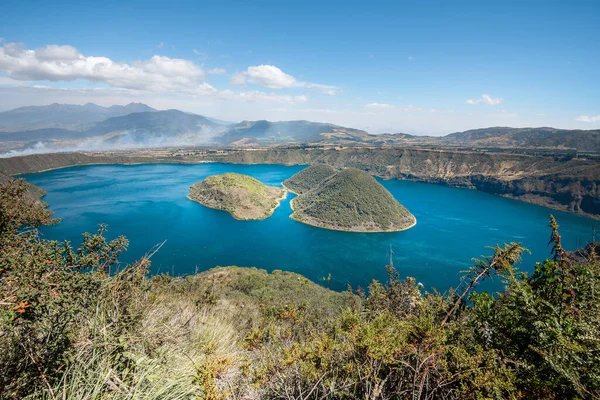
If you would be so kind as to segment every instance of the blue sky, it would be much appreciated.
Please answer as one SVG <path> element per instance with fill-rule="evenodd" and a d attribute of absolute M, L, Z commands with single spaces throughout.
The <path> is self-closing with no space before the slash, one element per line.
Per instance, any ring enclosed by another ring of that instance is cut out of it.
<path fill-rule="evenodd" d="M 600 128 L 600 1 L 321 1 L 121 2 L 47 2 L 3 0 L 0 18 L 0 109 L 55 102 L 81 104 L 89 101 L 104 105 L 141 101 L 158 108 L 177 108 L 228 120 L 257 119 L 305 119 L 331 122 L 378 132 L 402 132 L 437 135 L 472 128 L 491 126 L 549 126 L 584 129 Z"/>

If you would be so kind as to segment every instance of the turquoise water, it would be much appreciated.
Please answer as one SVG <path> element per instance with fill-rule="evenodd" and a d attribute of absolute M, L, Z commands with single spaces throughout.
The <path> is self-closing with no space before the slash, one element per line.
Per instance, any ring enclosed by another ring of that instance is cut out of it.
<path fill-rule="evenodd" d="M 109 224 L 108 236 L 126 235 L 130 240 L 130 247 L 123 257 L 123 261 L 134 261 L 163 240 L 168 240 L 153 258 L 153 271 L 183 275 L 221 265 L 255 266 L 269 270 L 279 269 L 297 272 L 317 282 L 331 273 L 331 288 L 344 290 L 347 285 L 366 287 L 373 278 L 384 279 L 390 244 L 394 251 L 394 264 L 403 276 L 413 276 L 427 287 L 443 291 L 458 284 L 460 273 L 471 265 L 471 258 L 491 254 L 485 247 L 512 241 L 522 242 L 533 254 L 524 256 L 523 269 L 531 270 L 534 262 L 549 256 L 547 219 L 552 212 L 560 222 L 565 247 L 574 249 L 577 241 L 589 241 L 594 220 L 475 191 L 404 181 L 380 181 L 384 186 L 417 217 L 418 224 L 404 232 L 369 234 L 352 233 L 323 230 L 292 221 L 288 197 L 269 219 L 261 221 L 236 221 L 226 212 L 209 209 L 187 199 L 188 187 L 209 175 L 227 172 L 236 172 L 250 175 L 269 185 L 280 186 L 281 182 L 304 167 L 300 166 L 211 164 L 189 165 L 169 165 L 155 164 L 130 166 L 114 165 L 76 167 L 27 175 L 27 180 L 46 189 L 49 193 L 44 199 L 62 222 L 42 230 L 46 238 L 67 239 L 79 245 L 82 231 L 94 231 L 99 223 Z M 498 278 L 488 285 L 499 286 Z"/>

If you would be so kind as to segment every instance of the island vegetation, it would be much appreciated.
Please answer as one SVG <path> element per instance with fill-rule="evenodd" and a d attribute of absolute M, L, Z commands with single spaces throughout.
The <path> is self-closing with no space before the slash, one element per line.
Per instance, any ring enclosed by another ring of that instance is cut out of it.
<path fill-rule="evenodd" d="M 188 198 L 210 208 L 227 211 L 237 220 L 258 220 L 270 217 L 279 204 L 286 196 L 286 191 L 280 188 L 267 186 L 256 179 L 246 175 L 234 173 L 227 173 L 210 176 L 191 186 Z"/>
<path fill-rule="evenodd" d="M 24 182 L 11 181 L 0 188 L 0 399 L 244 399 L 590 399 L 600 397 L 600 268 L 597 243 L 574 258 L 564 250 L 556 221 L 551 217 L 551 258 L 536 264 L 528 275 L 517 268 L 523 249 L 517 242 L 494 247 L 489 256 L 475 262 L 454 292 L 426 292 L 413 278 L 404 278 L 388 264 L 388 282 L 373 281 L 368 288 L 336 293 L 293 273 L 231 267 L 214 269 L 186 277 L 163 275 L 148 276 L 152 252 L 130 265 L 119 264 L 119 256 L 128 246 L 127 238 L 107 239 L 104 225 L 95 233 L 84 233 L 81 247 L 73 248 L 70 243 L 44 239 L 36 228 L 58 222 L 43 205 L 28 198 Z M 477 292 L 480 283 L 493 275 L 505 283 L 500 293 Z"/>
<path fill-rule="evenodd" d="M 349 168 L 336 173 L 333 169 L 327 170 L 322 167 L 310 167 L 300 172 L 288 180 L 288 184 L 292 181 L 301 190 L 301 194 L 291 201 L 291 205 L 294 212 L 290 217 L 299 222 L 322 228 L 355 232 L 384 232 L 404 230 L 416 225 L 416 218 L 403 206 L 378 182 L 370 174 L 353 168 Z M 332 170 L 334 174 L 319 182 L 317 181 Z M 314 182 L 317 182 L 310 190 L 304 189 Z"/>
<path fill-rule="evenodd" d="M 317 164 L 305 168 L 283 182 L 284 187 L 290 191 L 297 194 L 302 194 L 316 187 L 326 179 L 338 172 L 338 170 L 327 164 Z"/>

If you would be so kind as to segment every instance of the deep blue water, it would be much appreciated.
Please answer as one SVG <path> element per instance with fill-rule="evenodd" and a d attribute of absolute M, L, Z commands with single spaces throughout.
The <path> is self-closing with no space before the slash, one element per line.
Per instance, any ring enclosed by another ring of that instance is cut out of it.
<path fill-rule="evenodd" d="M 226 265 L 253 266 L 269 270 L 278 269 L 299 272 L 315 282 L 332 273 L 331 288 L 344 290 L 347 285 L 366 287 L 373 278 L 385 280 L 390 244 L 394 251 L 394 264 L 403 276 L 413 276 L 427 287 L 443 291 L 458 284 L 461 272 L 472 264 L 471 258 L 491 254 L 486 247 L 513 241 L 521 242 L 531 250 L 532 255 L 525 255 L 521 269 L 531 270 L 535 261 L 549 257 L 547 220 L 552 212 L 560 224 L 565 247 L 573 250 L 577 240 L 584 242 L 590 238 L 594 220 L 471 190 L 450 188 L 436 185 L 403 181 L 381 181 L 384 186 L 417 217 L 417 226 L 403 232 L 368 234 L 329 231 L 308 226 L 289 219 L 291 193 L 269 219 L 261 221 L 236 221 L 226 212 L 206 208 L 186 198 L 189 186 L 212 174 L 235 172 L 251 175 L 268 185 L 280 186 L 281 182 L 303 168 L 299 166 L 207 164 L 193 165 L 172 165 L 154 164 L 130 166 L 114 165 L 75 167 L 27 175 L 27 181 L 47 189 L 48 193 L 45 199 L 62 223 L 42 230 L 46 238 L 71 240 L 75 245 L 81 243 L 81 232 L 96 230 L 99 223 L 109 224 L 108 236 L 126 235 L 130 240 L 130 247 L 122 259 L 129 262 L 138 258 L 166 238 L 166 243 L 152 259 L 154 272 L 167 272 L 182 275 Z M 497 278 L 491 285 L 500 286 Z"/>

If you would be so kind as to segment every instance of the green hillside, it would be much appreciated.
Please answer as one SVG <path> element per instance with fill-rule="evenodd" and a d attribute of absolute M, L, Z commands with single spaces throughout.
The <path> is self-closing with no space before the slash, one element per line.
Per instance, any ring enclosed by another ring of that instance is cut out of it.
<path fill-rule="evenodd" d="M 270 217 L 274 211 L 279 205 L 279 201 L 285 198 L 286 191 L 279 188 L 267 186 L 250 176 L 234 173 L 227 173 L 209 177 L 191 186 L 188 198 L 207 207 L 227 211 L 235 218 L 241 220 L 249 220 L 264 219 Z"/>
<path fill-rule="evenodd" d="M 319 164 L 310 166 L 297 173 L 282 183 L 289 190 L 297 194 L 301 194 L 315 187 L 329 177 L 335 174 L 337 170 L 329 165 L 325 164 Z"/>
<path fill-rule="evenodd" d="M 290 218 L 311 225 L 328 229 L 358 232 L 379 232 L 404 230 L 413 226 L 416 222 L 415 217 L 404 207 L 380 184 L 368 173 L 353 168 L 349 168 L 331 176 L 312 189 L 300 195 L 291 202 L 294 212 Z"/>
<path fill-rule="evenodd" d="M 517 242 L 492 248 L 488 256 L 474 262 L 455 291 L 426 293 L 414 278 L 404 277 L 388 265 L 388 282 L 373 281 L 367 289 L 335 293 L 294 273 L 233 267 L 219 268 L 180 278 L 166 274 L 149 276 L 151 253 L 128 266 L 118 260 L 129 244 L 125 236 L 107 240 L 104 225 L 95 233 L 85 233 L 81 248 L 73 248 L 69 241 L 46 240 L 35 228 L 57 222 L 48 210 L 28 197 L 23 181 L 0 185 L 0 313 L 0 399 L 18 400 L 95 399 L 99 400 L 276 399 L 497 399 L 600 399 L 600 300 L 600 255 L 589 247 L 575 257 L 563 249 L 556 221 L 551 217 L 551 258 L 534 264 L 532 274 L 521 272 L 517 266 L 524 250 Z M 500 293 L 484 292 L 479 284 L 493 275 L 505 283 Z"/>

